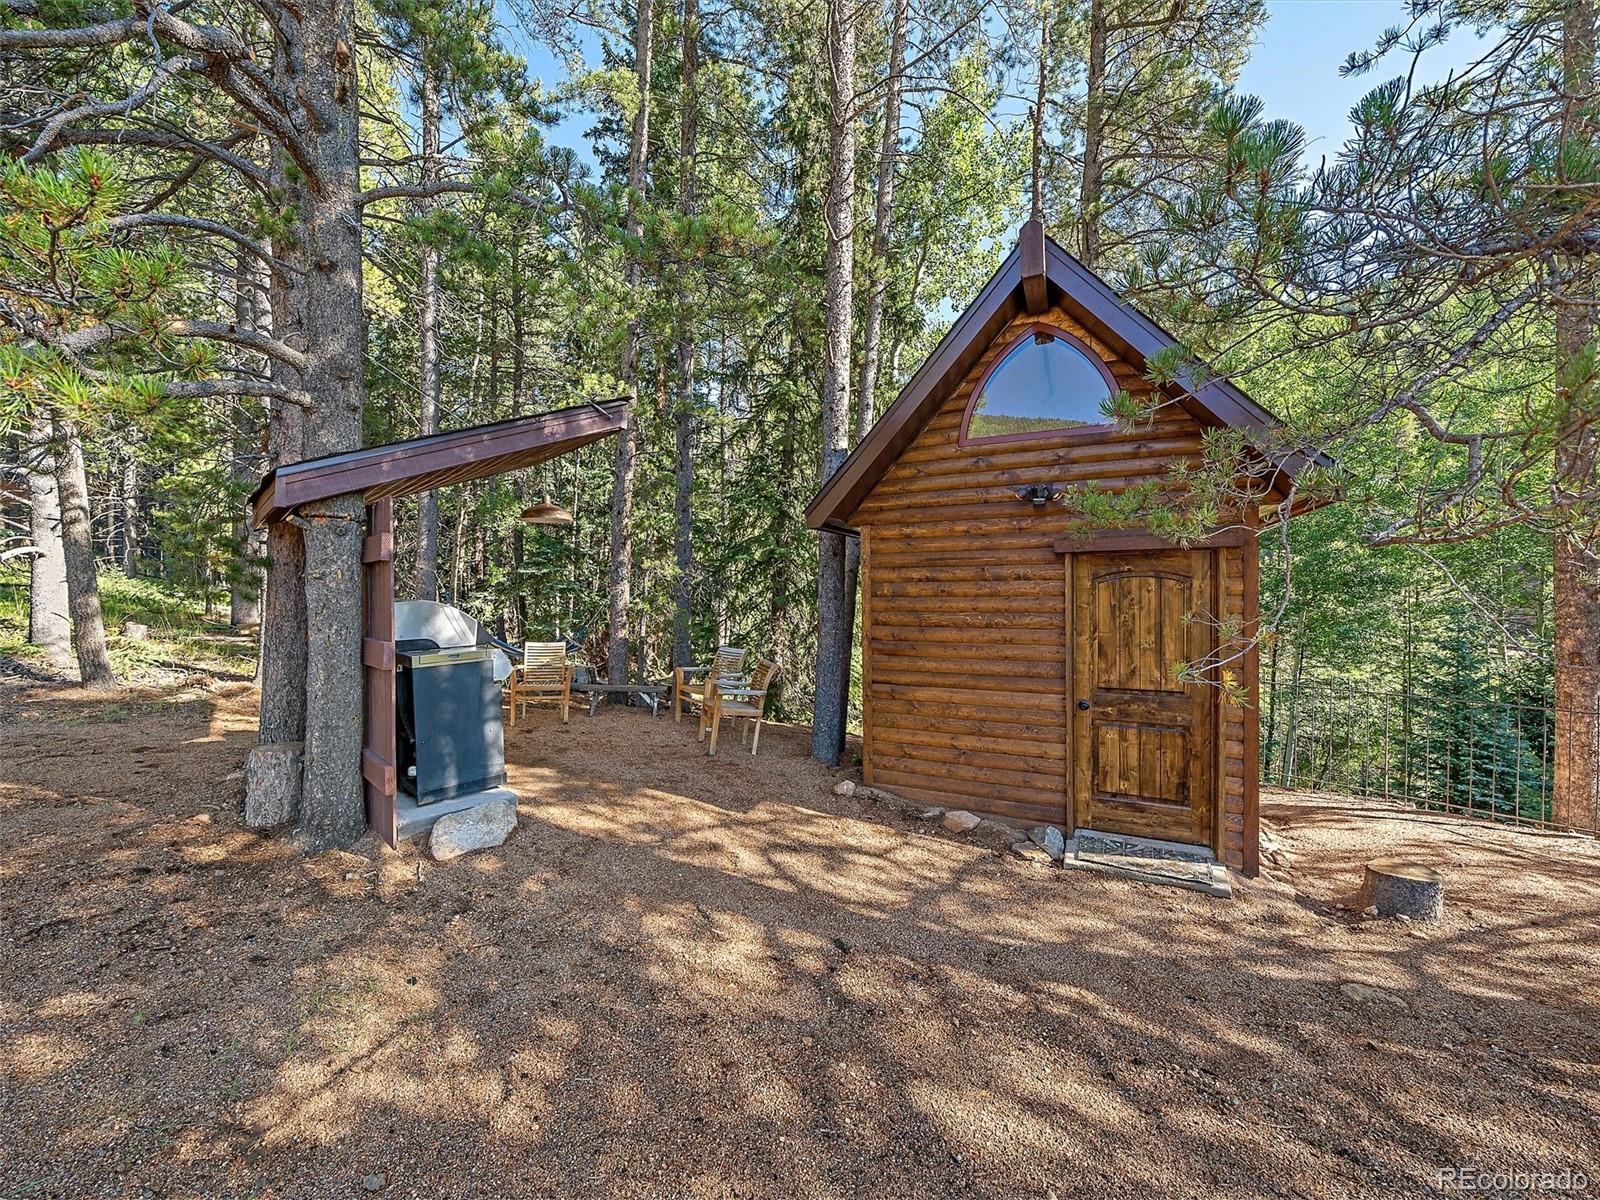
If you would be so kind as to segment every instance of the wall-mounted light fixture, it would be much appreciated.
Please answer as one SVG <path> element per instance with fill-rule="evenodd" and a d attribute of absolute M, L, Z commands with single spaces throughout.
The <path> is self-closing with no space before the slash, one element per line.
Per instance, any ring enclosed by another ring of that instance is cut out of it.
<path fill-rule="evenodd" d="M 1035 509 L 1042 509 L 1046 504 L 1058 499 L 1062 496 L 1064 490 L 1060 484 L 1036 484 L 1022 487 L 1015 490 L 1016 497 L 1020 500 L 1030 502 Z"/>

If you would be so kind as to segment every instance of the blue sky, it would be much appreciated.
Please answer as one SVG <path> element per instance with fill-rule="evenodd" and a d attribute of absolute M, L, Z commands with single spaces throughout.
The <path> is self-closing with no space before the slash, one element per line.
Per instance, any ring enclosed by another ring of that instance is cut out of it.
<path fill-rule="evenodd" d="M 1366 75 L 1342 79 L 1338 70 L 1350 52 L 1371 48 L 1385 29 L 1405 21 L 1403 0 L 1269 0 L 1267 21 L 1237 85 L 1241 91 L 1261 97 L 1268 117 L 1290 119 L 1306 129 L 1311 162 L 1325 154 L 1332 157 L 1350 129 L 1349 111 L 1361 96 L 1384 80 L 1406 73 L 1410 58 L 1398 51 Z M 1476 41 L 1469 31 L 1457 31 L 1447 42 L 1424 53 L 1419 81 L 1440 79 L 1469 60 Z"/>
<path fill-rule="evenodd" d="M 1372 47 L 1383 30 L 1406 19 L 1404 0 L 1267 0 L 1269 16 L 1237 84 L 1240 90 L 1262 97 L 1269 117 L 1291 119 L 1306 129 L 1311 159 L 1335 153 L 1349 129 L 1348 111 L 1367 90 L 1407 69 L 1409 59 L 1399 53 L 1368 75 L 1342 79 L 1338 70 L 1350 52 Z M 518 49 L 527 57 L 530 73 L 552 85 L 564 78 L 564 65 L 545 47 L 527 40 L 504 5 L 500 13 Z M 1467 62 L 1476 43 L 1469 33 L 1458 31 L 1447 43 L 1424 54 L 1419 80 L 1437 79 Z M 585 162 L 594 161 L 584 134 L 593 122 L 588 113 L 568 113 L 549 134 L 552 141 L 575 150 Z M 591 55 L 596 41 L 592 34 L 582 37 Z"/>

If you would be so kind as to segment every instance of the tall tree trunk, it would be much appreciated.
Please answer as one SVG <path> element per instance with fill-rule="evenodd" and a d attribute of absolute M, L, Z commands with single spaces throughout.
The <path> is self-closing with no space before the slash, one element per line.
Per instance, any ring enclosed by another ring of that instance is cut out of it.
<path fill-rule="evenodd" d="M 673 666 L 686 666 L 692 664 L 693 509 L 695 421 L 694 391 L 695 353 L 693 302 L 685 263 L 679 270 L 676 358 L 678 390 L 675 418 L 674 609 Z M 683 0 L 682 28 L 679 169 L 680 212 L 688 228 L 696 213 L 695 177 L 697 146 L 697 83 L 699 23 L 698 0 Z"/>
<path fill-rule="evenodd" d="M 1041 2 L 1036 92 L 1031 114 L 1030 219 L 1045 222 L 1043 174 L 1045 111 L 1052 72 L 1051 35 L 1052 12 L 1048 0 Z"/>
<path fill-rule="evenodd" d="M 307 636 L 305 594 L 305 549 L 302 529 L 294 519 L 274 523 L 266 532 L 267 566 L 257 673 L 260 684 L 259 739 L 263 744 L 300 741 L 304 739 L 307 678 Z M 285 267 L 269 272 L 267 297 L 273 337 L 283 343 L 302 347 L 309 343 L 306 308 L 309 261 L 303 240 L 290 231 L 274 239 L 272 252 Z M 306 458 L 306 413 L 299 405 L 275 399 L 268 404 L 267 465 L 271 469 Z M 273 152 L 270 181 L 272 192 L 303 215 L 307 201 L 305 179 L 280 147 Z M 299 49 L 290 45 L 298 23 L 287 10 L 274 28 L 273 81 L 280 89 L 291 91 L 299 85 L 291 64 Z M 275 383 L 303 390 L 307 383 L 300 373 L 273 357 L 267 366 Z"/>
<path fill-rule="evenodd" d="M 510 295 L 510 312 L 512 339 L 511 390 L 511 411 L 513 416 L 521 416 L 526 410 L 524 394 L 526 386 L 526 323 L 524 309 L 524 287 L 521 265 L 522 233 L 518 229 L 512 244 Z M 511 540 L 511 556 L 513 636 L 518 642 L 525 637 L 528 617 L 527 599 L 522 575 L 526 549 L 526 531 L 520 519 L 513 526 Z M 520 511 L 527 496 L 523 472 L 513 475 L 512 488 Z"/>
<path fill-rule="evenodd" d="M 820 480 L 827 481 L 846 459 L 849 429 L 853 314 L 853 238 L 856 138 L 855 88 L 857 23 L 861 10 L 850 0 L 828 0 L 827 35 L 829 78 L 829 177 L 825 215 L 824 317 L 825 341 L 821 395 L 822 456 Z M 845 658 L 846 625 L 851 616 L 845 611 L 844 578 L 844 536 L 826 530 L 819 533 L 818 629 L 811 756 L 828 766 L 838 763 L 845 716 L 840 701 L 847 683 Z"/>
<path fill-rule="evenodd" d="M 791 529 L 798 458 L 799 425 L 799 406 L 793 402 L 780 405 L 776 476 L 779 502 L 772 508 L 768 535 L 773 557 L 766 572 L 770 578 L 769 623 L 774 632 L 774 650 L 780 661 L 792 661 L 794 641 L 791 595 L 792 577 Z M 797 383 L 803 375 L 803 330 L 799 297 L 791 296 L 789 319 L 790 326 L 783 378 Z"/>
<path fill-rule="evenodd" d="M 439 250 L 429 239 L 423 246 L 421 263 L 419 353 L 420 435 L 427 436 L 437 432 L 440 399 L 439 332 Z M 430 491 L 419 494 L 417 506 L 418 540 L 415 594 L 418 599 L 435 600 L 438 594 L 438 493 Z M 424 47 L 421 86 L 421 178 L 425 185 L 439 179 L 440 128 L 439 84 L 436 65 L 429 61 L 431 47 Z M 424 213 L 431 212 L 435 201 L 427 198 L 420 203 Z"/>
<path fill-rule="evenodd" d="M 1104 183 L 1103 151 L 1104 147 L 1107 21 L 1104 0 L 1090 0 L 1089 19 L 1089 42 L 1086 69 L 1083 170 L 1080 182 L 1079 207 L 1080 234 L 1079 243 L 1080 258 L 1087 267 L 1097 269 L 1101 254 L 1101 207 Z"/>
<path fill-rule="evenodd" d="M 239 510 L 233 523 L 234 542 L 241 560 L 230 578 L 230 626 L 236 630 L 256 627 L 260 623 L 262 583 L 258 561 L 262 552 L 261 536 L 254 528 L 246 506 Z M 252 490 L 258 471 L 261 433 L 257 411 L 249 401 L 240 399 L 235 410 L 230 462 L 230 472 L 237 494 L 246 495 Z M 254 260 L 242 252 L 236 257 L 234 277 L 234 319 L 239 328 L 271 334 L 261 313 L 259 285 L 254 269 Z M 241 369 L 246 361 L 242 351 L 238 357 Z"/>
<path fill-rule="evenodd" d="M 867 272 L 869 290 L 864 322 L 862 356 L 856 398 L 854 444 L 859 444 L 869 433 L 875 418 L 875 398 L 880 365 L 883 315 L 889 278 L 888 267 L 896 165 L 898 153 L 906 35 L 909 7 L 908 0 L 894 0 L 889 62 L 877 169 L 873 237 Z M 844 610 L 840 708 L 843 715 L 848 713 L 854 627 L 859 585 L 860 538 L 848 538 L 845 545 Z M 846 722 L 841 718 L 839 733 L 841 754 Z"/>
<path fill-rule="evenodd" d="M 114 686 L 117 681 L 108 657 L 92 538 L 92 526 L 81 438 L 75 425 L 68 421 L 56 422 L 58 495 L 60 499 L 62 537 L 72 628 L 72 640 L 82 684 L 86 687 Z"/>
<path fill-rule="evenodd" d="M 33 417 L 27 429 L 27 480 L 30 503 L 30 540 L 37 552 L 30 565 L 28 641 L 44 650 L 51 665 L 65 670 L 73 660 L 69 597 L 56 458 L 49 418 L 41 414 Z"/>
<path fill-rule="evenodd" d="M 628 397 L 629 424 L 617 435 L 614 465 L 609 576 L 607 589 L 609 642 L 607 676 L 615 684 L 628 679 L 632 564 L 632 516 L 636 444 L 635 420 L 638 396 L 638 355 L 642 317 L 637 314 L 630 317 L 619 362 L 619 374 Z M 636 305 L 643 278 L 642 264 L 633 248 L 643 231 L 642 205 L 646 179 L 653 44 L 653 0 L 639 0 L 635 19 L 634 46 L 638 101 L 630 138 L 626 231 L 630 246 L 628 257 L 629 300 Z"/>
<path fill-rule="evenodd" d="M 1552 820 L 1562 825 L 1600 829 L 1600 552 L 1591 540 L 1558 535 L 1554 549 L 1556 755 L 1552 801 Z M 1562 400 L 1564 420 L 1556 451 L 1557 488 L 1571 496 L 1589 492 L 1595 487 L 1600 405 L 1596 403 L 1594 381 L 1581 375 L 1594 329 L 1589 307 L 1597 298 L 1592 266 L 1578 262 L 1567 263 L 1574 276 L 1555 312 L 1558 397 Z M 1594 111 L 1596 13 L 1593 0 L 1568 0 L 1563 16 L 1563 77 L 1569 101 L 1564 134 L 1569 141 L 1592 144 L 1596 133 Z"/>
<path fill-rule="evenodd" d="M 366 334 L 362 304 L 362 250 L 355 63 L 354 0 L 322 0 L 311 7 L 297 30 L 303 46 L 303 95 L 322 120 L 306 131 L 318 185 L 310 190 L 302 234 L 311 268 L 306 281 L 306 320 L 318 334 L 306 373 L 306 389 L 313 402 L 306 421 L 306 449 L 313 454 L 338 453 L 360 447 Z M 362 790 L 361 550 L 366 513 L 359 495 L 344 495 L 303 509 L 307 638 L 305 749 L 299 832 L 313 849 L 352 843 L 366 828 Z"/>
<path fill-rule="evenodd" d="M 485 405 L 491 420 L 498 420 L 501 416 L 499 405 L 501 390 L 502 358 L 500 340 L 500 322 L 499 293 L 496 281 L 491 277 L 486 283 L 484 291 L 484 305 L 488 321 L 487 340 L 488 361 L 485 383 Z"/>
<path fill-rule="evenodd" d="M 120 546 L 120 566 L 126 576 L 133 579 L 137 574 L 139 549 L 142 533 L 137 445 L 130 435 L 121 466 L 119 495 L 122 523 Z"/>

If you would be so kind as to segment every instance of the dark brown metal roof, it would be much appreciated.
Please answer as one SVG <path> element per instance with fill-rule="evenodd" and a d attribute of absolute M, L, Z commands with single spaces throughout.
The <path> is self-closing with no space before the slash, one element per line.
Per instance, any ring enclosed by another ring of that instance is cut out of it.
<path fill-rule="evenodd" d="M 251 498 L 252 519 L 258 528 L 279 521 L 299 507 L 339 495 L 359 492 L 366 503 L 405 496 L 532 466 L 622 430 L 627 424 L 627 400 L 618 398 L 299 462 L 274 469 L 265 476 Z"/>
<path fill-rule="evenodd" d="M 1000 331 L 1017 316 L 1047 307 L 1039 293 L 1041 270 L 1050 301 L 1055 302 L 1131 364 L 1141 368 L 1149 357 L 1178 343 L 1175 338 L 1123 299 L 1104 281 L 1044 234 L 1042 225 L 1032 220 L 1024 225 L 1018 243 L 872 429 L 809 504 L 805 515 L 810 528 L 850 532 L 850 519 L 871 490 L 959 384 Z M 1216 377 L 1191 392 L 1175 385 L 1167 390 L 1181 406 L 1204 424 L 1263 432 L 1280 422 L 1233 383 Z M 1291 478 L 1314 461 L 1299 454 L 1282 464 L 1281 473 Z M 1331 466 L 1331 460 L 1317 456 L 1318 465 Z"/>

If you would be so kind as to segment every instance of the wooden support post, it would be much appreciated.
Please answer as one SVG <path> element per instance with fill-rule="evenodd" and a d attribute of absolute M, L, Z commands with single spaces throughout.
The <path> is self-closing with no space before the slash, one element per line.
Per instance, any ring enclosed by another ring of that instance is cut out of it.
<path fill-rule="evenodd" d="M 1026 312 L 1036 315 L 1042 313 L 1049 307 L 1045 250 L 1045 236 L 1043 223 L 1036 219 L 1031 219 L 1023 225 L 1019 238 L 1019 268 Z"/>
<path fill-rule="evenodd" d="M 365 681 L 364 717 L 365 745 L 362 758 L 367 819 L 376 836 L 392 848 L 397 846 L 397 753 L 393 537 L 393 499 L 383 499 L 367 506 L 368 535 L 363 544 L 364 621 L 363 658 Z"/>
<path fill-rule="evenodd" d="M 1256 640 L 1259 634 L 1260 574 L 1259 544 L 1257 532 L 1259 516 L 1254 506 L 1248 505 L 1244 519 L 1250 533 L 1241 550 L 1243 562 L 1243 634 L 1248 646 L 1243 663 L 1243 684 L 1246 694 L 1246 709 L 1243 715 L 1244 736 L 1243 831 L 1243 873 L 1252 878 L 1259 873 L 1260 842 L 1259 804 L 1260 796 L 1260 657 Z"/>
<path fill-rule="evenodd" d="M 871 784 L 873 777 L 873 764 L 872 641 L 873 637 L 872 602 L 871 541 L 869 526 L 860 530 L 859 590 L 861 598 L 862 723 L 862 770 L 864 782 Z M 759 721 L 756 732 L 759 738 Z"/>

